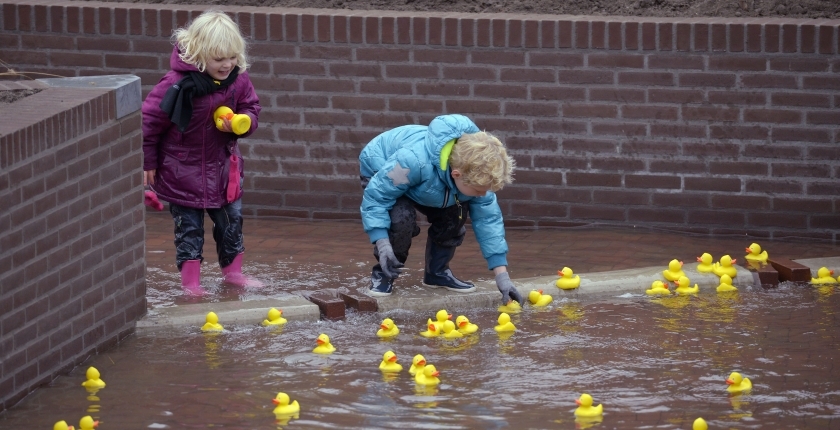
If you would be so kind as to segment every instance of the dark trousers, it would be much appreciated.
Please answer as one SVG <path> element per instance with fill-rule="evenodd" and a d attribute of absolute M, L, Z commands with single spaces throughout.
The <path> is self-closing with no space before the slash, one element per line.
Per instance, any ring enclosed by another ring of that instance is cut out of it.
<path fill-rule="evenodd" d="M 220 266 L 224 268 L 231 264 L 237 255 L 244 252 L 243 235 L 242 231 L 241 198 L 232 203 L 219 208 L 192 208 L 170 203 L 170 212 L 173 218 L 175 226 L 175 233 L 176 259 L 179 271 L 184 261 L 191 260 L 203 260 L 204 230 L 204 211 L 208 213 L 213 223 L 213 237 L 216 243 L 216 249 Z"/>

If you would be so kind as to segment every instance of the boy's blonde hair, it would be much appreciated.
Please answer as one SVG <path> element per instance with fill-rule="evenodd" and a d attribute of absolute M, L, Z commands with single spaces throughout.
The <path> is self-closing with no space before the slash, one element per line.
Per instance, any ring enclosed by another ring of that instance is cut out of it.
<path fill-rule="evenodd" d="M 513 182 L 512 176 L 515 165 L 514 159 L 507 154 L 505 146 L 494 136 L 485 132 L 479 132 L 468 134 L 463 134 L 454 146 L 450 156 L 450 164 L 453 169 L 457 169 L 461 172 L 464 183 L 471 186 L 487 187 L 494 192 L 501 190 L 505 185 Z"/>
<path fill-rule="evenodd" d="M 227 14 L 219 11 L 210 10 L 203 13 L 198 17 L 186 28 L 178 28 L 173 35 L 173 40 L 178 45 L 180 52 L 180 59 L 186 63 L 196 66 L 203 73 L 209 60 L 222 58 L 237 57 L 237 64 L 242 72 L 248 68 L 246 52 L 246 44 L 238 26 Z"/>

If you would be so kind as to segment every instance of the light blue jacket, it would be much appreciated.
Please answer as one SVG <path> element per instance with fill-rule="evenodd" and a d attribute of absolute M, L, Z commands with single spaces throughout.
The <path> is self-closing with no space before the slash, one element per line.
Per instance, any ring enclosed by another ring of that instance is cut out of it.
<path fill-rule="evenodd" d="M 390 225 L 389 211 L 399 197 L 404 196 L 423 206 L 445 208 L 460 202 L 469 202 L 469 214 L 477 241 L 490 269 L 507 265 L 506 255 L 508 251 L 501 210 L 492 191 L 481 197 L 471 197 L 460 194 L 450 174 L 448 163 L 448 152 L 441 161 L 442 150 L 449 141 L 460 138 L 462 134 L 480 131 L 470 119 L 461 115 L 443 115 L 434 119 L 429 126 L 409 125 L 394 128 L 379 135 L 366 145 L 360 155 L 360 175 L 371 179 L 364 192 L 361 210 L 363 226 L 372 243 L 381 238 L 387 238 Z"/>

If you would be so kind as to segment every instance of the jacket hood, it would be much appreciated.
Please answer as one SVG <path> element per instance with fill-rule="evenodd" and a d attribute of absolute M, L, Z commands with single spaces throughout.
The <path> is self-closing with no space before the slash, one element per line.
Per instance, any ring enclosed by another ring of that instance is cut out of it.
<path fill-rule="evenodd" d="M 199 72 L 198 68 L 195 66 L 184 62 L 179 56 L 180 52 L 177 43 L 173 48 L 172 53 L 170 57 L 170 68 L 174 71 L 182 73 L 193 72 Z"/>
<path fill-rule="evenodd" d="M 435 118 L 428 127 L 426 138 L 426 147 L 429 154 L 429 159 L 433 164 L 438 175 L 442 180 L 451 185 L 452 183 L 448 173 L 449 167 L 449 156 L 455 140 L 461 137 L 464 133 L 475 133 L 479 131 L 476 125 L 468 118 L 462 115 L 444 115 Z"/>

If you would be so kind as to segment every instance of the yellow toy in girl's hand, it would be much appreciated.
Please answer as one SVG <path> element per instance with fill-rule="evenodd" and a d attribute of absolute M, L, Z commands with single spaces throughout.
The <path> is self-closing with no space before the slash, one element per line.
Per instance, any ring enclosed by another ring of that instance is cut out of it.
<path fill-rule="evenodd" d="M 748 378 L 744 378 L 741 374 L 737 372 L 733 372 L 726 380 L 727 385 L 728 383 L 727 391 L 731 393 L 736 393 L 750 390 L 752 387 L 752 383 Z"/>
<path fill-rule="evenodd" d="M 205 332 L 212 331 L 221 331 L 224 329 L 222 325 L 218 323 L 218 315 L 211 311 L 206 316 L 206 323 L 202 326 L 201 330 Z"/>
<path fill-rule="evenodd" d="M 337 349 L 330 343 L 330 339 L 327 335 L 322 333 L 317 337 L 316 342 L 317 346 L 313 349 L 313 353 L 322 354 L 330 354 Z"/>
<path fill-rule="evenodd" d="M 251 119 L 248 115 L 242 114 L 235 114 L 228 106 L 220 106 L 213 112 L 214 119 L 217 129 L 224 132 L 231 131 L 240 136 L 250 130 L 251 124 Z M 225 120 L 229 121 L 230 126 L 230 130 L 227 130 L 225 126 Z"/>
<path fill-rule="evenodd" d="M 90 416 L 85 416 L 80 419 L 79 426 L 79 430 L 93 430 L 97 428 L 99 424 L 99 420 L 95 420 Z"/>
<path fill-rule="evenodd" d="M 737 276 L 737 269 L 733 265 L 736 261 L 736 259 L 732 259 L 729 255 L 723 255 L 720 260 L 719 263 L 715 263 L 713 269 L 713 273 L 719 277 L 725 274 L 729 275 L 731 279 Z"/>
<path fill-rule="evenodd" d="M 423 369 L 421 373 L 419 370 L 415 376 L 415 382 L 420 385 L 429 386 L 437 386 L 440 382 L 439 377 L 439 371 L 437 371 L 434 365 L 426 365 Z"/>
<path fill-rule="evenodd" d="M 300 406 L 297 400 L 290 402 L 290 398 L 287 394 L 282 392 L 278 392 L 276 396 L 272 401 L 276 406 L 272 412 L 276 415 L 291 415 L 299 413 L 300 409 Z"/>
<path fill-rule="evenodd" d="M 530 302 L 531 302 L 533 306 L 541 307 L 546 306 L 554 300 L 551 295 L 543 294 L 543 290 L 532 290 L 529 294 L 528 298 Z"/>
<path fill-rule="evenodd" d="M 680 295 L 695 294 L 699 291 L 699 287 L 696 283 L 694 287 L 690 287 L 690 280 L 685 276 L 681 276 L 676 282 L 675 294 L 676 293 Z"/>
<path fill-rule="evenodd" d="M 467 317 L 463 315 L 457 317 L 456 322 L 456 326 L 458 327 L 458 331 L 465 335 L 475 333 L 478 329 L 478 325 L 471 323 Z"/>
<path fill-rule="evenodd" d="M 97 388 L 95 389 L 103 388 L 107 385 L 105 383 L 100 377 L 100 372 L 96 368 L 91 366 L 87 369 L 86 374 L 86 381 L 82 383 L 82 386 L 89 388 Z"/>
<path fill-rule="evenodd" d="M 426 365 L 426 359 L 420 354 L 418 354 L 413 357 L 412 364 L 409 370 L 410 375 L 415 375 L 419 372 L 421 372 Z"/>
<path fill-rule="evenodd" d="M 713 270 L 713 258 L 711 254 L 707 253 L 703 253 L 701 256 L 697 257 L 697 262 L 699 263 L 696 270 L 702 273 L 711 273 Z"/>
<path fill-rule="evenodd" d="M 517 313 L 521 312 L 521 306 L 518 302 L 514 300 L 510 300 L 507 304 L 499 306 L 497 310 L 500 312 L 510 313 Z"/>
<path fill-rule="evenodd" d="M 457 330 L 454 322 L 447 320 L 443 326 L 443 336 L 448 339 L 460 338 L 464 336 L 461 332 Z"/>
<path fill-rule="evenodd" d="M 568 267 L 565 267 L 561 270 L 557 272 L 560 277 L 555 283 L 556 286 L 561 289 L 568 290 L 578 288 L 580 284 L 580 277 L 574 274 L 572 269 Z"/>
<path fill-rule="evenodd" d="M 817 273 L 817 278 L 812 278 L 811 281 L 812 284 L 835 284 L 839 282 L 832 276 L 834 272 L 826 267 L 821 267 Z"/>
<path fill-rule="evenodd" d="M 725 274 L 720 277 L 721 284 L 716 288 L 717 293 L 733 292 L 738 291 L 737 287 L 732 285 L 732 279 L 727 275 Z"/>
<path fill-rule="evenodd" d="M 682 276 L 686 276 L 682 269 L 683 263 L 684 262 L 674 259 L 669 262 L 668 269 L 664 270 L 662 273 L 665 278 L 670 281 L 676 281 Z"/>
<path fill-rule="evenodd" d="M 670 295 L 671 291 L 669 290 L 667 285 L 661 281 L 657 280 L 652 282 L 650 289 L 645 291 L 647 295 Z"/>
<path fill-rule="evenodd" d="M 602 415 L 603 410 L 602 403 L 596 406 L 592 406 L 593 402 L 593 398 L 588 394 L 583 393 L 580 398 L 575 400 L 575 402 L 578 406 L 575 411 L 575 416 L 580 417 L 594 417 Z"/>
<path fill-rule="evenodd" d="M 286 319 L 282 317 L 282 311 L 275 308 L 271 308 L 267 314 L 267 319 L 263 320 L 262 323 L 263 326 L 276 325 L 282 325 L 287 323 Z"/>
<path fill-rule="evenodd" d="M 745 251 L 749 253 L 744 257 L 748 261 L 753 261 L 762 263 L 766 263 L 768 258 L 768 254 L 766 250 L 762 252 L 760 245 L 756 243 L 752 243 L 749 247 L 745 248 Z"/>
<path fill-rule="evenodd" d="M 75 430 L 73 426 L 66 423 L 66 421 L 62 420 L 57 422 L 54 425 L 53 430 Z"/>
<path fill-rule="evenodd" d="M 399 328 L 395 324 L 390 318 L 385 318 L 380 325 L 380 329 L 376 333 L 378 337 L 387 338 L 395 336 L 399 334 Z"/>
<path fill-rule="evenodd" d="M 403 368 L 397 361 L 397 357 L 395 353 L 389 350 L 383 354 L 383 358 L 379 366 L 379 369 L 384 372 L 392 373 L 396 372 L 400 372 Z"/>
<path fill-rule="evenodd" d="M 511 321 L 509 314 L 505 313 L 501 313 L 497 320 L 498 324 L 493 328 L 498 332 L 511 332 L 516 330 L 514 325 Z"/>

